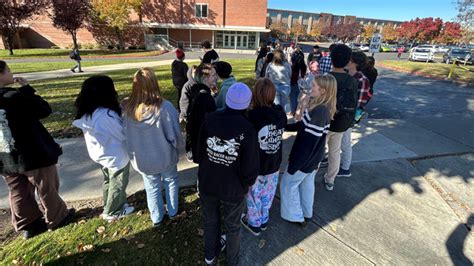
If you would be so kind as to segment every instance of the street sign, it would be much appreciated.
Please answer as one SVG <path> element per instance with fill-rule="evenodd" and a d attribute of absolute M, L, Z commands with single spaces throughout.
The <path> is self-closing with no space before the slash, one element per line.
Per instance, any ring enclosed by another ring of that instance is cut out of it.
<path fill-rule="evenodd" d="M 380 51 L 380 49 L 382 41 L 382 35 L 379 33 L 375 33 L 372 37 L 371 39 L 369 51 L 371 53 L 376 53 Z"/>

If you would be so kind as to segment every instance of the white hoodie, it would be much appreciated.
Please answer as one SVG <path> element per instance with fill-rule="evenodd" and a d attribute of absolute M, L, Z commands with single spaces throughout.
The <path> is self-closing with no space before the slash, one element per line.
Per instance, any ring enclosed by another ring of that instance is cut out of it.
<path fill-rule="evenodd" d="M 126 141 L 124 130 L 120 116 L 115 112 L 109 109 L 103 108 L 97 108 L 91 117 L 85 115 L 81 118 L 72 122 L 74 126 L 79 128 L 83 131 L 89 155 L 92 160 L 109 169 L 112 171 L 117 171 L 125 167 L 129 162 L 129 157 L 127 152 Z"/>

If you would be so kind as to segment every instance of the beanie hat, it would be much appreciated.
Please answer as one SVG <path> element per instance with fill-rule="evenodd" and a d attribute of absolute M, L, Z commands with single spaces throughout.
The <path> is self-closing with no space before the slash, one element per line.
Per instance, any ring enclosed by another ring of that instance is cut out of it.
<path fill-rule="evenodd" d="M 184 57 L 185 55 L 185 54 L 181 49 L 177 49 L 176 52 L 176 57 L 180 59 Z"/>
<path fill-rule="evenodd" d="M 226 96 L 226 105 L 230 108 L 236 110 L 244 110 L 248 108 L 250 104 L 252 97 L 252 93 L 250 89 L 246 84 L 239 82 L 234 84 L 228 89 Z"/>
<path fill-rule="evenodd" d="M 217 74 L 220 78 L 225 79 L 229 78 L 232 72 L 232 66 L 228 63 L 223 61 L 219 61 L 215 63 L 214 62 L 214 67 Z"/>

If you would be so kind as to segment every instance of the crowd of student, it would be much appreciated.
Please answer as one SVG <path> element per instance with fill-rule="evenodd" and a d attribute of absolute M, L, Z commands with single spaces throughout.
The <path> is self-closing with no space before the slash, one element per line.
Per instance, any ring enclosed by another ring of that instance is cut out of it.
<path fill-rule="evenodd" d="M 135 208 L 127 204 L 126 189 L 128 183 L 130 165 L 142 176 L 147 197 L 147 203 L 153 225 L 158 227 L 166 217 L 173 220 L 178 212 L 178 175 L 179 147 L 185 142 L 186 158 L 199 165 L 198 185 L 203 221 L 206 264 L 213 264 L 221 251 L 225 250 L 228 265 L 237 265 L 239 258 L 241 225 L 257 236 L 268 227 L 270 210 L 276 192 L 282 160 L 283 131 L 297 132 L 280 185 L 281 197 L 280 213 L 283 220 L 303 226 L 312 218 L 316 174 L 321 164 L 328 164 L 328 170 L 324 177 L 325 188 L 329 191 L 333 190 L 336 176 L 350 176 L 352 126 L 359 121 L 372 95 L 377 72 L 364 53 L 353 52 L 346 45 L 331 45 L 329 54 L 323 56 L 316 45 L 306 60 L 300 48 L 292 45 L 284 51 L 279 49 L 272 51 L 265 46 L 260 47 L 255 65 L 256 84 L 251 88 L 233 78 L 231 64 L 219 60 L 219 56 L 206 41 L 203 46 L 206 52 L 199 65 L 188 68 L 183 50 L 176 50 L 177 59 L 172 63 L 172 78 L 179 95 L 176 109 L 172 103 L 163 98 L 154 70 L 147 68 L 138 69 L 133 78 L 131 94 L 120 102 L 112 79 L 104 75 L 96 75 L 85 80 L 75 102 L 76 114 L 73 125 L 82 129 L 90 158 L 99 164 L 104 175 L 103 190 L 104 209 L 101 218 L 110 222 L 131 213 Z M 51 108 L 23 78 L 14 78 L 6 63 L 0 60 L 0 78 L 1 172 L 9 188 L 12 222 L 16 230 L 23 230 L 27 239 L 50 229 L 54 230 L 66 224 L 74 217 L 74 209 L 68 209 L 58 193 L 59 179 L 55 165 L 62 151 L 39 121 L 51 114 Z M 179 122 L 186 123 L 186 133 L 183 141 Z M 18 89 L 7 87 L 16 82 L 22 86 Z M 164 186 L 166 209 L 161 195 Z M 35 190 L 38 194 L 41 204 L 36 203 Z M 328 148 L 327 160 L 324 155 L 326 144 Z M 223 81 L 218 89 L 217 80 Z M 327 61 L 331 66 L 328 72 Z"/>

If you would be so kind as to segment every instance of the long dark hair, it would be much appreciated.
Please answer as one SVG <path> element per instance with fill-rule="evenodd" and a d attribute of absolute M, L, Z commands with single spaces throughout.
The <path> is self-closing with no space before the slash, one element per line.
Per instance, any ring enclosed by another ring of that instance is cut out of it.
<path fill-rule="evenodd" d="M 75 118 L 79 119 L 85 115 L 91 117 L 95 110 L 101 107 L 109 109 L 116 112 L 120 117 L 121 113 L 120 105 L 118 99 L 118 95 L 115 89 L 113 81 L 110 77 L 103 75 L 97 75 L 91 77 L 87 79 L 83 82 L 81 90 L 75 102 L 76 112 Z"/>
<path fill-rule="evenodd" d="M 268 52 L 268 50 L 266 46 L 262 45 L 260 48 L 260 50 L 257 57 L 255 64 L 255 72 L 257 69 L 258 62 L 261 58 L 265 58 Z"/>
<path fill-rule="evenodd" d="M 0 61 L 0 74 L 2 74 L 5 70 L 7 66 L 6 62 L 1 60 Z"/>

